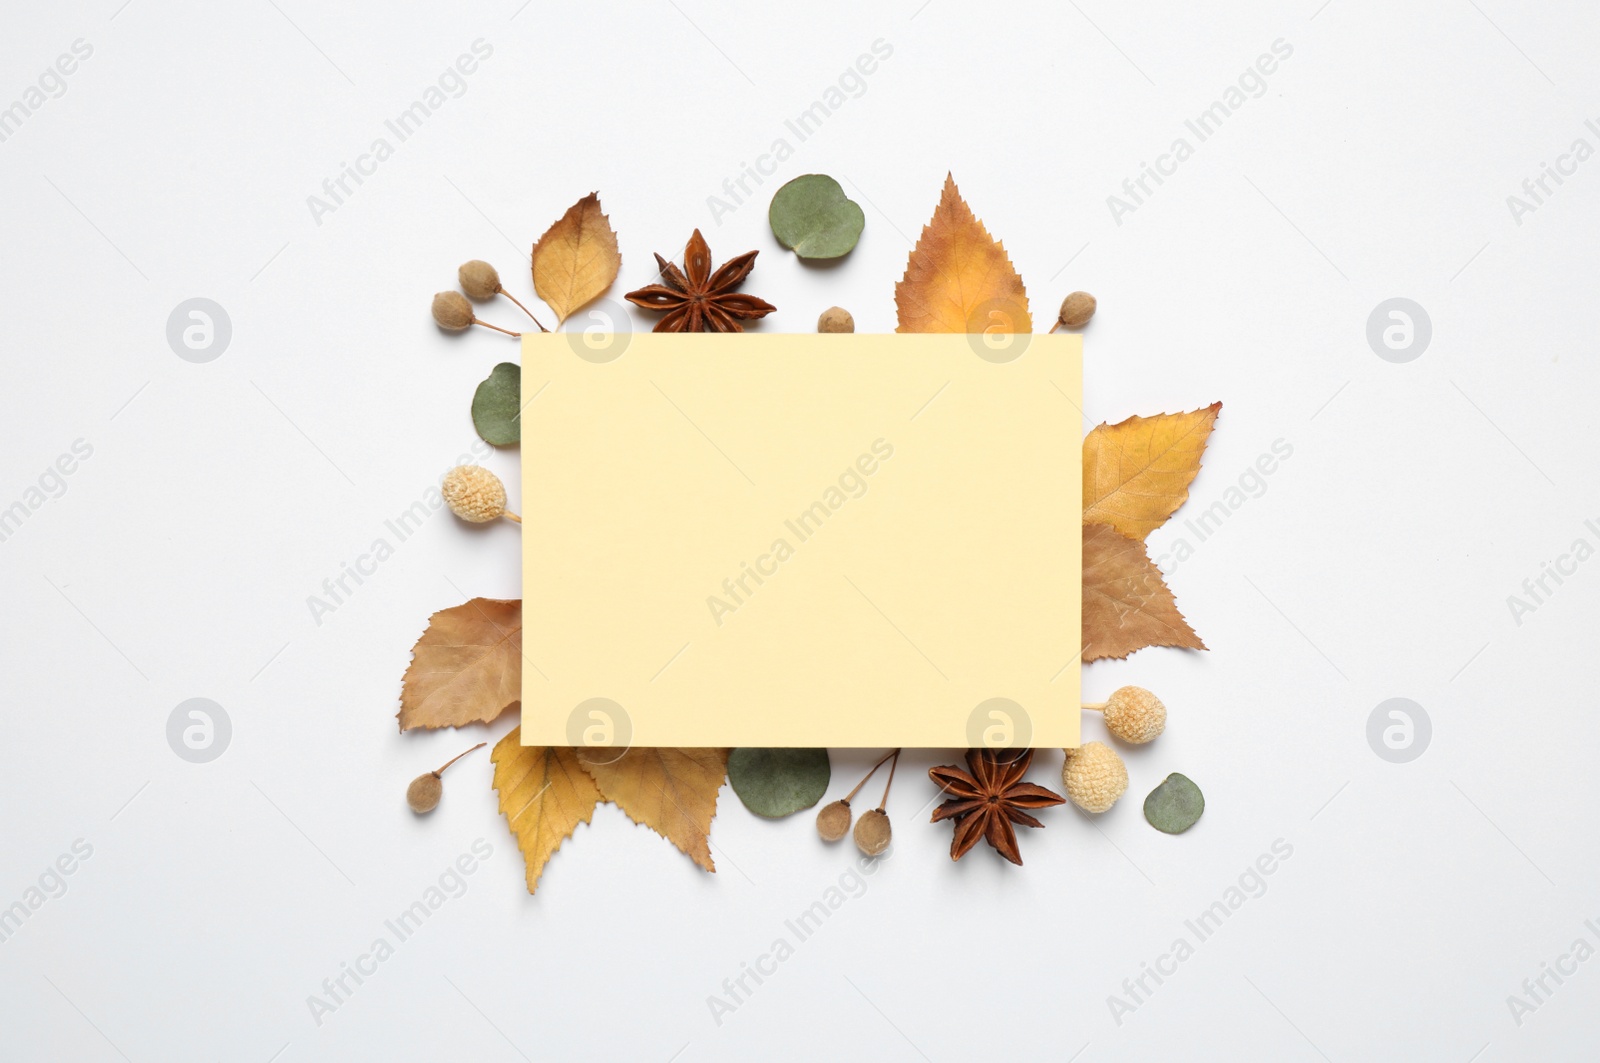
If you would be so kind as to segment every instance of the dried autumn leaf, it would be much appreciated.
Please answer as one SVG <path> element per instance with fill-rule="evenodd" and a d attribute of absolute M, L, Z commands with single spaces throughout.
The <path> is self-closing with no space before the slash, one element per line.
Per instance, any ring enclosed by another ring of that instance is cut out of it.
<path fill-rule="evenodd" d="M 1105 658 L 1123 658 L 1146 646 L 1167 646 L 1196 649 L 1206 648 L 1176 607 L 1175 600 L 1141 542 L 1131 539 L 1107 524 L 1086 524 L 1083 528 L 1082 638 L 1084 662 Z"/>
<path fill-rule="evenodd" d="M 521 601 L 474 598 L 466 603 L 433 613 L 427 628 L 412 649 L 413 658 L 403 677 L 399 729 L 453 727 L 473 722 L 489 722 L 520 700 L 522 612 Z"/>
<path fill-rule="evenodd" d="M 554 311 L 559 322 L 606 290 L 617 277 L 621 262 L 616 236 L 600 206 L 597 193 L 592 193 L 579 201 L 536 242 L 532 250 L 532 278 L 536 292 Z"/>
<path fill-rule="evenodd" d="M 633 820 L 661 834 L 707 871 L 715 871 L 708 844 L 709 825 L 716 812 L 717 795 L 725 776 L 729 750 L 720 748 L 632 748 L 619 758 L 608 747 L 578 747 L 577 755 L 584 768 L 592 775 L 603 796 L 623 809 Z"/>
<path fill-rule="evenodd" d="M 579 823 L 589 823 L 602 795 L 589 774 L 581 767 L 573 749 L 566 747 L 526 747 L 520 744 L 520 726 L 509 732 L 495 747 L 492 754 L 494 768 L 493 785 L 498 794 L 500 807 L 525 859 L 527 891 L 533 894 L 546 863 L 566 838 L 571 836 Z"/>
<path fill-rule="evenodd" d="M 1083 450 L 1083 520 L 1087 523 L 1108 524 L 1129 537 L 1143 541 L 1153 529 L 1159 527 L 1188 499 L 1188 488 L 1200 469 L 1201 457 L 1222 405 L 1218 402 L 1193 412 L 1145 417 L 1133 416 L 1115 425 L 1100 424 L 1086 437 Z"/>
<path fill-rule="evenodd" d="M 993 239 L 959 194 L 952 177 L 948 174 L 938 206 L 910 255 L 905 275 L 895 288 L 899 333 L 1032 332 L 1032 323 L 1023 282 L 1009 260 L 1002 243 Z"/>

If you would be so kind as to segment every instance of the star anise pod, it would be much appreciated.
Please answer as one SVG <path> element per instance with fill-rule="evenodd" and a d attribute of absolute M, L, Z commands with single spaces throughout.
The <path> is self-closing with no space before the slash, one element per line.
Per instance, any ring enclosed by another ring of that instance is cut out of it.
<path fill-rule="evenodd" d="M 956 821 L 950 857 L 958 861 L 982 838 L 1011 863 L 1022 865 L 1013 823 L 1042 828 L 1043 824 L 1023 810 L 1043 808 L 1064 803 L 1064 798 L 1041 786 L 1021 781 L 1032 761 L 1033 750 L 995 752 L 987 749 L 971 749 L 966 753 L 967 772 L 951 765 L 929 768 L 930 778 L 952 797 L 933 812 L 932 823 L 952 818 Z"/>
<path fill-rule="evenodd" d="M 654 332 L 743 332 L 742 320 L 755 320 L 773 312 L 776 308 L 758 297 L 733 291 L 751 272 L 758 251 L 748 252 L 728 261 L 713 273 L 709 248 L 697 228 L 685 248 L 683 270 L 655 254 L 664 284 L 653 284 L 626 294 L 627 301 L 646 309 L 667 312 L 654 328 Z"/>

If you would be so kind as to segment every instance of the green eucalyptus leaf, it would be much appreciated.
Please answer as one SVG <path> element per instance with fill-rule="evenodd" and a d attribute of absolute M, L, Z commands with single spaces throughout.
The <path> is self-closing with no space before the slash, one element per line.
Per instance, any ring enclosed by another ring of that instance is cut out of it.
<path fill-rule="evenodd" d="M 1189 829 L 1200 817 L 1204 809 L 1204 797 L 1197 785 L 1183 774 L 1173 773 L 1145 798 L 1144 813 L 1147 820 L 1156 830 L 1171 834 L 1179 834 Z"/>
<path fill-rule="evenodd" d="M 520 367 L 515 363 L 504 362 L 495 366 L 490 375 L 478 385 L 472 402 L 471 413 L 475 429 L 485 441 L 498 447 L 520 443 Z"/>
<path fill-rule="evenodd" d="M 769 221 L 775 236 L 783 246 L 793 249 L 799 257 L 807 259 L 834 259 L 849 253 L 857 244 L 864 226 L 864 214 L 860 206 L 848 198 L 837 181 L 826 175 L 810 174 L 798 177 L 783 185 L 773 197 L 769 210 Z"/>
<path fill-rule="evenodd" d="M 789 748 L 734 748 L 728 757 L 728 776 L 733 789 L 747 808 L 756 815 L 768 818 L 780 818 L 815 805 L 827 790 L 831 772 L 827 749 Z"/>

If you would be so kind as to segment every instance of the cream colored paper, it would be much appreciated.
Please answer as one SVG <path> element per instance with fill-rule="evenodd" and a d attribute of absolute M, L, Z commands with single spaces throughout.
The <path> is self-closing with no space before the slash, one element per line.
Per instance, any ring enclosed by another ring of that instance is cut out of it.
<path fill-rule="evenodd" d="M 1006 336 L 1007 349 L 965 335 L 556 335 L 524 336 L 522 429 L 524 596 L 522 742 L 540 745 L 923 747 L 1075 746 L 1079 736 L 1082 380 L 1080 339 L 1071 335 Z"/>

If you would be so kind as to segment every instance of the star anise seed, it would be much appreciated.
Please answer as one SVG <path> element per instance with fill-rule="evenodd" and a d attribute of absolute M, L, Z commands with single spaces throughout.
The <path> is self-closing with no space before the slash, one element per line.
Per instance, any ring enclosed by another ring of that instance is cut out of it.
<path fill-rule="evenodd" d="M 971 749 L 966 753 L 967 772 L 951 765 L 929 768 L 930 778 L 952 797 L 933 812 L 932 823 L 954 818 L 955 826 L 951 850 L 952 860 L 959 860 L 982 838 L 1011 863 L 1022 865 L 1013 823 L 1037 828 L 1044 825 L 1025 810 L 1035 810 L 1064 803 L 1064 798 L 1043 787 L 1021 781 L 1031 763 L 1033 750 L 995 752 L 987 749 Z"/>
<path fill-rule="evenodd" d="M 653 328 L 654 332 L 743 332 L 742 320 L 755 320 L 773 312 L 776 308 L 758 297 L 734 291 L 752 271 L 757 251 L 748 252 L 728 261 L 713 273 L 709 249 L 700 231 L 696 228 L 685 250 L 683 270 L 656 254 L 656 259 L 664 284 L 653 284 L 626 294 L 627 301 L 646 309 L 666 312 Z"/>

